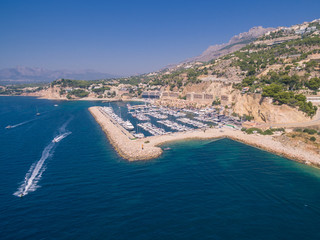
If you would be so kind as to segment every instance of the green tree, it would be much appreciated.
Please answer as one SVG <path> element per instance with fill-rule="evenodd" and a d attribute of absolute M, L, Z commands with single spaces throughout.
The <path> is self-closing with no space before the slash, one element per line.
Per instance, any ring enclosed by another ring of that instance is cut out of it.
<path fill-rule="evenodd" d="M 310 89 L 316 91 L 320 88 L 320 78 L 314 78 L 310 79 L 307 83 L 306 81 L 306 86 Z"/>
<path fill-rule="evenodd" d="M 265 86 L 263 89 L 263 91 L 262 96 L 265 97 L 273 97 L 277 94 L 281 92 L 283 89 L 284 88 L 280 85 L 273 83 L 268 86 Z"/>
<path fill-rule="evenodd" d="M 247 86 L 252 86 L 252 85 L 256 80 L 257 79 L 253 76 L 249 77 L 246 77 L 242 82 L 242 83 L 244 87 Z"/>

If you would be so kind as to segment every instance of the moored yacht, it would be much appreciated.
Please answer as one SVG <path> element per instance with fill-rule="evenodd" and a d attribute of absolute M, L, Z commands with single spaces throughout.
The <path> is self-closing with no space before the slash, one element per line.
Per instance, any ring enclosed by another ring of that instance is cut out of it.
<path fill-rule="evenodd" d="M 134 128 L 134 127 L 130 121 L 128 119 L 124 124 L 124 128 L 126 128 L 128 130 L 133 130 Z"/>
<path fill-rule="evenodd" d="M 135 137 L 138 138 L 144 138 L 144 134 L 142 133 L 136 133 L 132 135 Z"/>

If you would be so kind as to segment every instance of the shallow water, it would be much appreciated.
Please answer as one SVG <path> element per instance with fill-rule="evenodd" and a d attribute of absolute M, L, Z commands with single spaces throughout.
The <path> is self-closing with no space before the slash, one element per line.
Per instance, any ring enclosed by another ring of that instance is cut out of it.
<path fill-rule="evenodd" d="M 291 161 L 243 144 L 226 139 L 215 141 L 190 141 L 171 143 L 164 147 L 170 147 L 160 158 L 150 161 L 128 162 L 118 156 L 86 108 L 95 105 L 108 105 L 97 102 L 62 102 L 20 97 L 0 97 L 0 239 L 172 239 L 320 239 L 320 170 Z M 44 151 L 52 142 L 53 138 L 60 134 L 59 128 L 71 118 L 65 129 L 70 134 L 54 145 L 41 167 L 33 183 L 35 188 L 22 198 L 14 195 L 28 178 L 28 172 L 32 174 Z M 8 125 L 15 125 L 25 123 L 11 129 L 4 129 Z M 35 116 L 36 108 L 42 113 L 39 117 Z"/>

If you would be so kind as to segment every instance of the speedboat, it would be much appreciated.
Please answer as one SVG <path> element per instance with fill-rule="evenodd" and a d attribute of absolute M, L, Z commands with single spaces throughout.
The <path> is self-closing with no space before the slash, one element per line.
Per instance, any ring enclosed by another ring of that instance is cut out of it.
<path fill-rule="evenodd" d="M 13 128 L 11 127 L 13 126 L 9 125 L 4 128 L 8 129 Z"/>
<path fill-rule="evenodd" d="M 58 142 L 65 137 L 63 136 L 65 135 L 61 135 L 56 137 L 51 141 L 57 143 Z"/>

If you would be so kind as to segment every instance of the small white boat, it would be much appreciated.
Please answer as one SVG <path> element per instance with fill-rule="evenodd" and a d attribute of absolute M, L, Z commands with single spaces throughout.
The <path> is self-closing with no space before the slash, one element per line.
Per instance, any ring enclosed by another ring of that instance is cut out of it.
<path fill-rule="evenodd" d="M 133 130 L 134 128 L 134 127 L 130 121 L 128 120 L 124 123 L 124 127 L 128 130 Z"/>
<path fill-rule="evenodd" d="M 55 104 L 53 105 L 56 107 L 59 105 Z"/>
<path fill-rule="evenodd" d="M 137 133 L 132 135 L 134 135 L 134 137 L 139 138 L 144 138 L 144 134 L 142 133 Z"/>
<path fill-rule="evenodd" d="M 65 133 L 57 136 L 51 141 L 55 143 L 56 143 L 60 141 L 64 138 L 70 134 L 71 134 L 71 132 L 67 132 Z"/>
<path fill-rule="evenodd" d="M 65 136 L 61 135 L 56 137 L 52 140 L 52 142 L 56 142 L 56 143 L 63 139 L 64 137 Z"/>
<path fill-rule="evenodd" d="M 13 126 L 9 125 L 4 128 L 8 129 L 13 128 L 11 127 Z"/>

